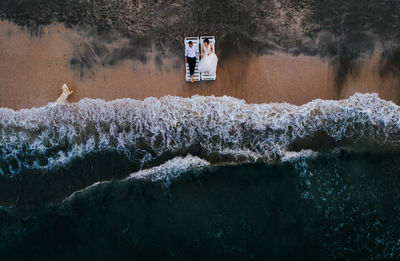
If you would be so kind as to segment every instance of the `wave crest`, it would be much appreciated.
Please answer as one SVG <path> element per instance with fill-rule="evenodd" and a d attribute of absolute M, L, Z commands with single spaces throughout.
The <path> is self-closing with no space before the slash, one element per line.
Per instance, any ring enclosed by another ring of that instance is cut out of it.
<path fill-rule="evenodd" d="M 5 108 L 0 108 L 0 151 L 1 155 L 0 174 L 13 176 L 23 169 L 34 169 L 47 170 L 57 166 L 63 166 L 74 158 L 81 157 L 93 152 L 110 151 L 126 154 L 129 159 L 138 163 L 140 167 L 155 161 L 165 161 L 174 157 L 191 154 L 211 162 L 230 161 L 238 162 L 251 161 L 273 161 L 282 157 L 292 144 L 300 139 L 314 136 L 318 133 L 323 133 L 337 142 L 346 140 L 347 144 L 366 142 L 370 144 L 383 144 L 398 145 L 400 138 L 400 108 L 392 102 L 380 99 L 377 94 L 363 94 L 357 93 L 347 99 L 338 101 L 317 99 L 301 106 L 297 106 L 285 103 L 249 104 L 242 100 L 230 97 L 198 96 L 187 98 L 168 96 L 158 99 L 149 97 L 143 101 L 128 99 L 121 99 L 108 102 L 102 100 L 86 99 L 74 104 L 20 110 L 16 111 Z"/>

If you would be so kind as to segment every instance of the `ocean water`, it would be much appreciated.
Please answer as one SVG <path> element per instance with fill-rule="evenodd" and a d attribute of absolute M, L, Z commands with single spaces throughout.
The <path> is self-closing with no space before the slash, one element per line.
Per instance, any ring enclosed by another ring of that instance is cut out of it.
<path fill-rule="evenodd" d="M 75 104 L 19 110 L 0 108 L 0 260 L 290 260 L 392 260 L 400 257 L 400 148 L 400 107 L 373 94 L 355 94 L 347 99 L 338 101 L 318 100 L 299 106 L 284 103 L 252 104 L 230 97 L 212 97 L 194 96 L 190 98 L 167 96 L 159 99 L 151 98 L 140 101 L 125 99 L 109 101 L 85 99 Z"/>

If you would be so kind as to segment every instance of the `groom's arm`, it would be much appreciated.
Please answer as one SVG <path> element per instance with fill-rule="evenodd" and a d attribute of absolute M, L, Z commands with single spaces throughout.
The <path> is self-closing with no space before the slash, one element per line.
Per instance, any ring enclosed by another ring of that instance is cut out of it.
<path fill-rule="evenodd" d="M 188 51 L 187 47 L 185 47 L 185 63 L 187 63 Z"/>

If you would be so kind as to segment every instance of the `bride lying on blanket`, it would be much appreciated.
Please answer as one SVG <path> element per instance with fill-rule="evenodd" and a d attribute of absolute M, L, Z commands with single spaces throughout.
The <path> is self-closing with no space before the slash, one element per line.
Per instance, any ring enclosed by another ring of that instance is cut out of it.
<path fill-rule="evenodd" d="M 212 44 L 209 44 L 209 41 L 210 40 L 206 39 L 203 41 L 203 45 L 201 49 L 201 55 L 202 59 L 199 63 L 198 68 L 199 72 L 206 74 L 212 74 L 216 73 L 216 71 L 218 59 L 214 52 L 213 53 L 214 48 Z"/>

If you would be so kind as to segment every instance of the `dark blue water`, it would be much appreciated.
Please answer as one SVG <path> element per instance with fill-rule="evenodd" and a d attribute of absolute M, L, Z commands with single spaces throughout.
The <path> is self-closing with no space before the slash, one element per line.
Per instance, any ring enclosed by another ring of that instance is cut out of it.
<path fill-rule="evenodd" d="M 247 104 L 243 101 L 228 97 L 221 98 L 196 96 L 190 98 L 168 97 L 138 101 L 127 99 L 108 102 L 87 99 L 75 104 L 15 111 L 0 107 L 0 260 L 371 260 L 393 260 L 399 258 L 400 242 L 400 107 L 373 94 L 357 94 L 346 100 L 338 101 L 317 100 L 301 106 L 285 104 Z"/>
<path fill-rule="evenodd" d="M 246 164 L 238 166 L 207 167 L 200 172 L 190 170 L 182 173 L 167 186 L 163 180 L 155 181 L 134 178 L 127 180 L 102 183 L 87 189 L 59 203 L 48 205 L 40 209 L 28 210 L 2 209 L 0 213 L 1 229 L 0 253 L 4 260 L 205 260 L 390 260 L 398 258 L 400 239 L 400 172 L 400 151 L 360 152 L 338 151 L 313 158 L 301 158 L 288 162 L 272 164 Z"/>

